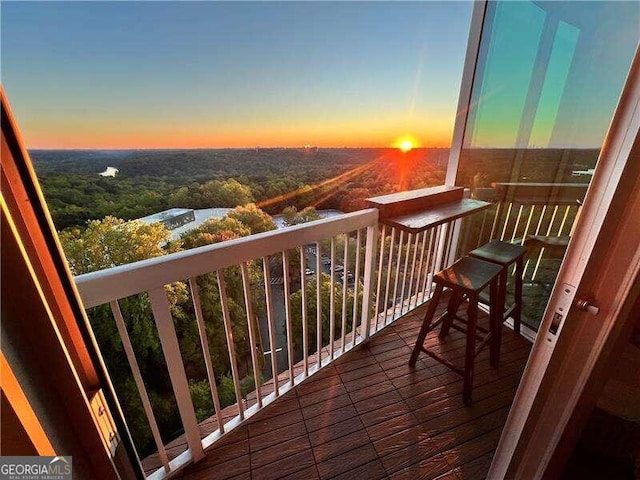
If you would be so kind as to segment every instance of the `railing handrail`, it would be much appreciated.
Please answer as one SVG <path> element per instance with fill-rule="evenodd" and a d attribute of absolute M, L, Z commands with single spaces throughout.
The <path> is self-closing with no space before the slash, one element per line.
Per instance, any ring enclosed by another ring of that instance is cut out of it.
<path fill-rule="evenodd" d="M 583 200 L 589 184 L 579 183 L 551 183 L 529 182 L 496 182 L 492 184 L 494 192 L 494 202 L 510 202 L 525 205 L 575 205 Z"/>
<path fill-rule="evenodd" d="M 301 246 L 328 239 L 336 235 L 377 224 L 378 220 L 378 209 L 366 209 L 336 217 L 323 219 L 278 230 L 271 231 L 183 251 L 77 276 L 75 280 L 85 308 L 89 308 L 167 285 L 177 281 L 181 281 L 201 275 Z"/>

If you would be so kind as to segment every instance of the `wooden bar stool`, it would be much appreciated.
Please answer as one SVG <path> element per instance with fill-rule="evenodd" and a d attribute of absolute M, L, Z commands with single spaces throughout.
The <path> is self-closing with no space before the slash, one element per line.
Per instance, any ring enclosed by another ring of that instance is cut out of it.
<path fill-rule="evenodd" d="M 420 352 L 424 352 L 457 373 L 463 376 L 463 399 L 466 406 L 471 404 L 474 363 L 475 356 L 489 343 L 490 347 L 490 359 L 492 367 L 496 367 L 499 362 L 501 318 L 500 313 L 503 309 L 499 292 L 499 277 L 502 270 L 501 266 L 471 257 L 464 257 L 450 267 L 436 274 L 433 279 L 436 285 L 433 297 L 430 301 L 425 317 L 409 362 L 409 366 L 415 366 Z M 466 347 L 464 368 L 462 369 L 424 347 L 424 342 L 428 333 L 442 323 L 440 337 L 445 336 L 451 327 L 466 334 Z M 490 288 L 490 326 L 488 330 L 477 325 L 478 307 L 478 295 L 488 284 Z M 444 288 L 451 289 L 451 297 L 446 311 L 434 321 L 434 315 Z M 457 316 L 457 310 L 464 297 L 468 297 L 467 321 Z"/>
<path fill-rule="evenodd" d="M 515 282 L 514 303 L 503 312 L 503 321 L 507 320 L 510 316 L 513 316 L 515 333 L 520 334 L 522 303 L 523 277 L 523 259 L 526 252 L 526 248 L 520 245 L 505 242 L 497 240 L 493 240 L 480 247 L 470 252 L 469 256 L 490 262 L 504 267 L 500 276 L 499 291 L 504 306 L 506 305 L 507 287 L 508 270 L 511 265 L 515 263 Z"/>

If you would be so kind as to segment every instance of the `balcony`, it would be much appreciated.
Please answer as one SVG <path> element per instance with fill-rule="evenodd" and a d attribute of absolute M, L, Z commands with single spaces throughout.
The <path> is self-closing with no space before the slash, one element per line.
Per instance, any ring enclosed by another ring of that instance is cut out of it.
<path fill-rule="evenodd" d="M 202 461 L 189 467 L 176 478 L 194 479 L 207 478 L 274 478 L 484 478 L 487 471 L 532 344 L 505 327 L 500 368 L 494 370 L 489 368 L 488 352 L 482 352 L 477 360 L 473 407 L 463 407 L 461 378 L 429 357 L 422 357 L 415 371 L 406 365 L 421 322 L 424 307 L 420 307 L 398 319 L 363 345 L 358 346 L 286 394 L 214 445 Z M 464 340 L 461 333 L 455 331 L 441 344 L 435 334 L 427 340 L 438 348 L 448 360 L 459 362 L 464 353 Z"/>
<path fill-rule="evenodd" d="M 147 479 L 179 475 L 189 478 L 205 478 L 213 472 L 226 478 L 249 473 L 265 478 L 288 475 L 327 478 L 347 474 L 369 478 L 388 475 L 409 477 L 486 471 L 532 344 L 505 328 L 500 369 L 490 370 L 487 353 L 481 353 L 477 361 L 473 408 L 463 407 L 461 378 L 431 358 L 421 358 L 415 370 L 406 365 L 432 291 L 432 275 L 461 256 L 463 241 L 485 216 L 481 210 L 462 219 L 459 214 L 440 218 L 418 234 L 385 223 L 379 224 L 379 210 L 368 209 L 334 218 L 203 247 L 77 277 L 76 281 L 86 309 L 109 303 L 155 444 L 155 453 L 140 456 Z M 121 309 L 121 299 L 147 292 L 183 430 L 169 439 L 161 429 L 127 331 L 127 309 Z M 165 286 L 187 282 L 207 374 L 208 390 L 215 412 L 211 417 L 198 421 L 182 356 L 185 348 L 175 327 Z M 201 292 L 212 287 L 217 291 L 235 400 L 226 407 L 220 401 L 220 376 L 227 373 L 212 359 Z M 435 334 L 427 340 L 449 360 L 458 364 L 464 355 L 464 337 L 455 331 L 441 342 Z M 228 283 L 240 281 L 243 299 L 230 298 Z M 238 324 L 247 325 L 247 339 L 232 338 Z M 229 308 L 231 301 L 243 306 L 242 319 Z M 444 195 L 462 195 L 462 189 L 447 188 Z M 294 297 L 301 309 L 296 330 Z M 243 393 L 242 383 L 251 380 L 251 392 Z M 260 309 L 256 297 L 264 298 L 264 309 Z M 247 352 L 244 359 L 236 352 L 239 347 Z"/>

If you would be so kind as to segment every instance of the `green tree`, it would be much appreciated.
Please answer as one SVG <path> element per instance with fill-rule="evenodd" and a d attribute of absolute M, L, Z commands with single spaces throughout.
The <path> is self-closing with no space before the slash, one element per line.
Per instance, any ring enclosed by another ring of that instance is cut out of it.
<path fill-rule="evenodd" d="M 211 219 L 205 222 L 197 228 L 183 234 L 181 238 L 184 248 L 189 249 L 205 245 L 231 240 L 245 236 L 250 235 L 251 231 L 249 227 L 234 218 L 226 217 L 222 219 Z"/>
<path fill-rule="evenodd" d="M 271 216 L 260 209 L 253 203 L 250 203 L 245 206 L 239 206 L 227 214 L 227 219 L 234 219 L 247 226 L 252 234 L 260 233 L 268 231 L 275 230 L 276 226 Z"/>
<path fill-rule="evenodd" d="M 109 216 L 101 220 L 93 220 L 88 222 L 87 227 L 83 230 L 78 228 L 61 232 L 60 239 L 73 273 L 77 275 L 164 255 L 168 253 L 162 246 L 170 239 L 170 233 L 164 225 L 158 223 L 149 225 L 139 221 L 129 222 Z M 179 249 L 179 244 L 173 243 L 171 249 Z"/>
<path fill-rule="evenodd" d="M 169 204 L 174 207 L 191 208 L 202 208 L 235 207 L 241 205 L 245 205 L 253 201 L 253 196 L 249 187 L 232 178 L 225 180 L 210 180 L 203 184 L 193 183 L 187 187 L 181 187 L 172 193 L 169 198 Z"/>
<path fill-rule="evenodd" d="M 300 211 L 294 206 L 290 206 L 285 208 L 282 212 L 283 218 L 285 223 L 290 226 L 295 225 L 306 223 L 311 221 L 318 220 L 321 218 L 314 207 L 310 206 L 305 208 Z"/>
<path fill-rule="evenodd" d="M 333 289 L 335 310 L 334 319 L 334 341 L 342 336 L 342 307 L 343 291 L 342 282 L 337 281 L 332 285 L 329 275 L 322 273 L 320 281 L 321 289 L 321 310 L 322 338 L 323 346 L 328 345 L 330 336 L 330 319 L 331 293 Z M 317 352 L 317 300 L 316 277 L 314 276 L 308 279 L 305 286 L 307 301 L 306 307 L 308 331 L 308 355 Z M 298 290 L 291 295 L 292 329 L 293 340 L 296 351 L 303 351 L 302 320 L 302 291 Z M 354 301 L 355 297 L 353 288 L 347 288 L 346 309 L 346 332 L 349 333 L 352 329 Z M 359 284 L 357 305 L 361 304 L 363 287 Z M 360 315 L 357 315 L 357 325 L 360 320 Z"/>

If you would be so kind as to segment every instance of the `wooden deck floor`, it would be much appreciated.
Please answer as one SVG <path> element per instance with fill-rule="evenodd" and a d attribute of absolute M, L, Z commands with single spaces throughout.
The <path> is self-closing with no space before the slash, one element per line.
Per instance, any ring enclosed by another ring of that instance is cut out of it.
<path fill-rule="evenodd" d="M 415 369 L 408 368 L 407 362 L 424 314 L 423 307 L 410 313 L 376 335 L 367 343 L 351 351 L 286 394 L 215 444 L 201 461 L 188 467 L 175 478 L 194 479 L 350 479 L 480 479 L 485 477 L 531 347 L 529 342 L 505 327 L 499 369 L 490 369 L 487 349 L 476 358 L 472 407 L 463 407 L 461 377 L 429 357 L 422 355 Z M 459 363 L 464 355 L 463 335 L 453 330 L 446 340 L 440 342 L 433 331 L 426 341 L 450 360 Z"/>

